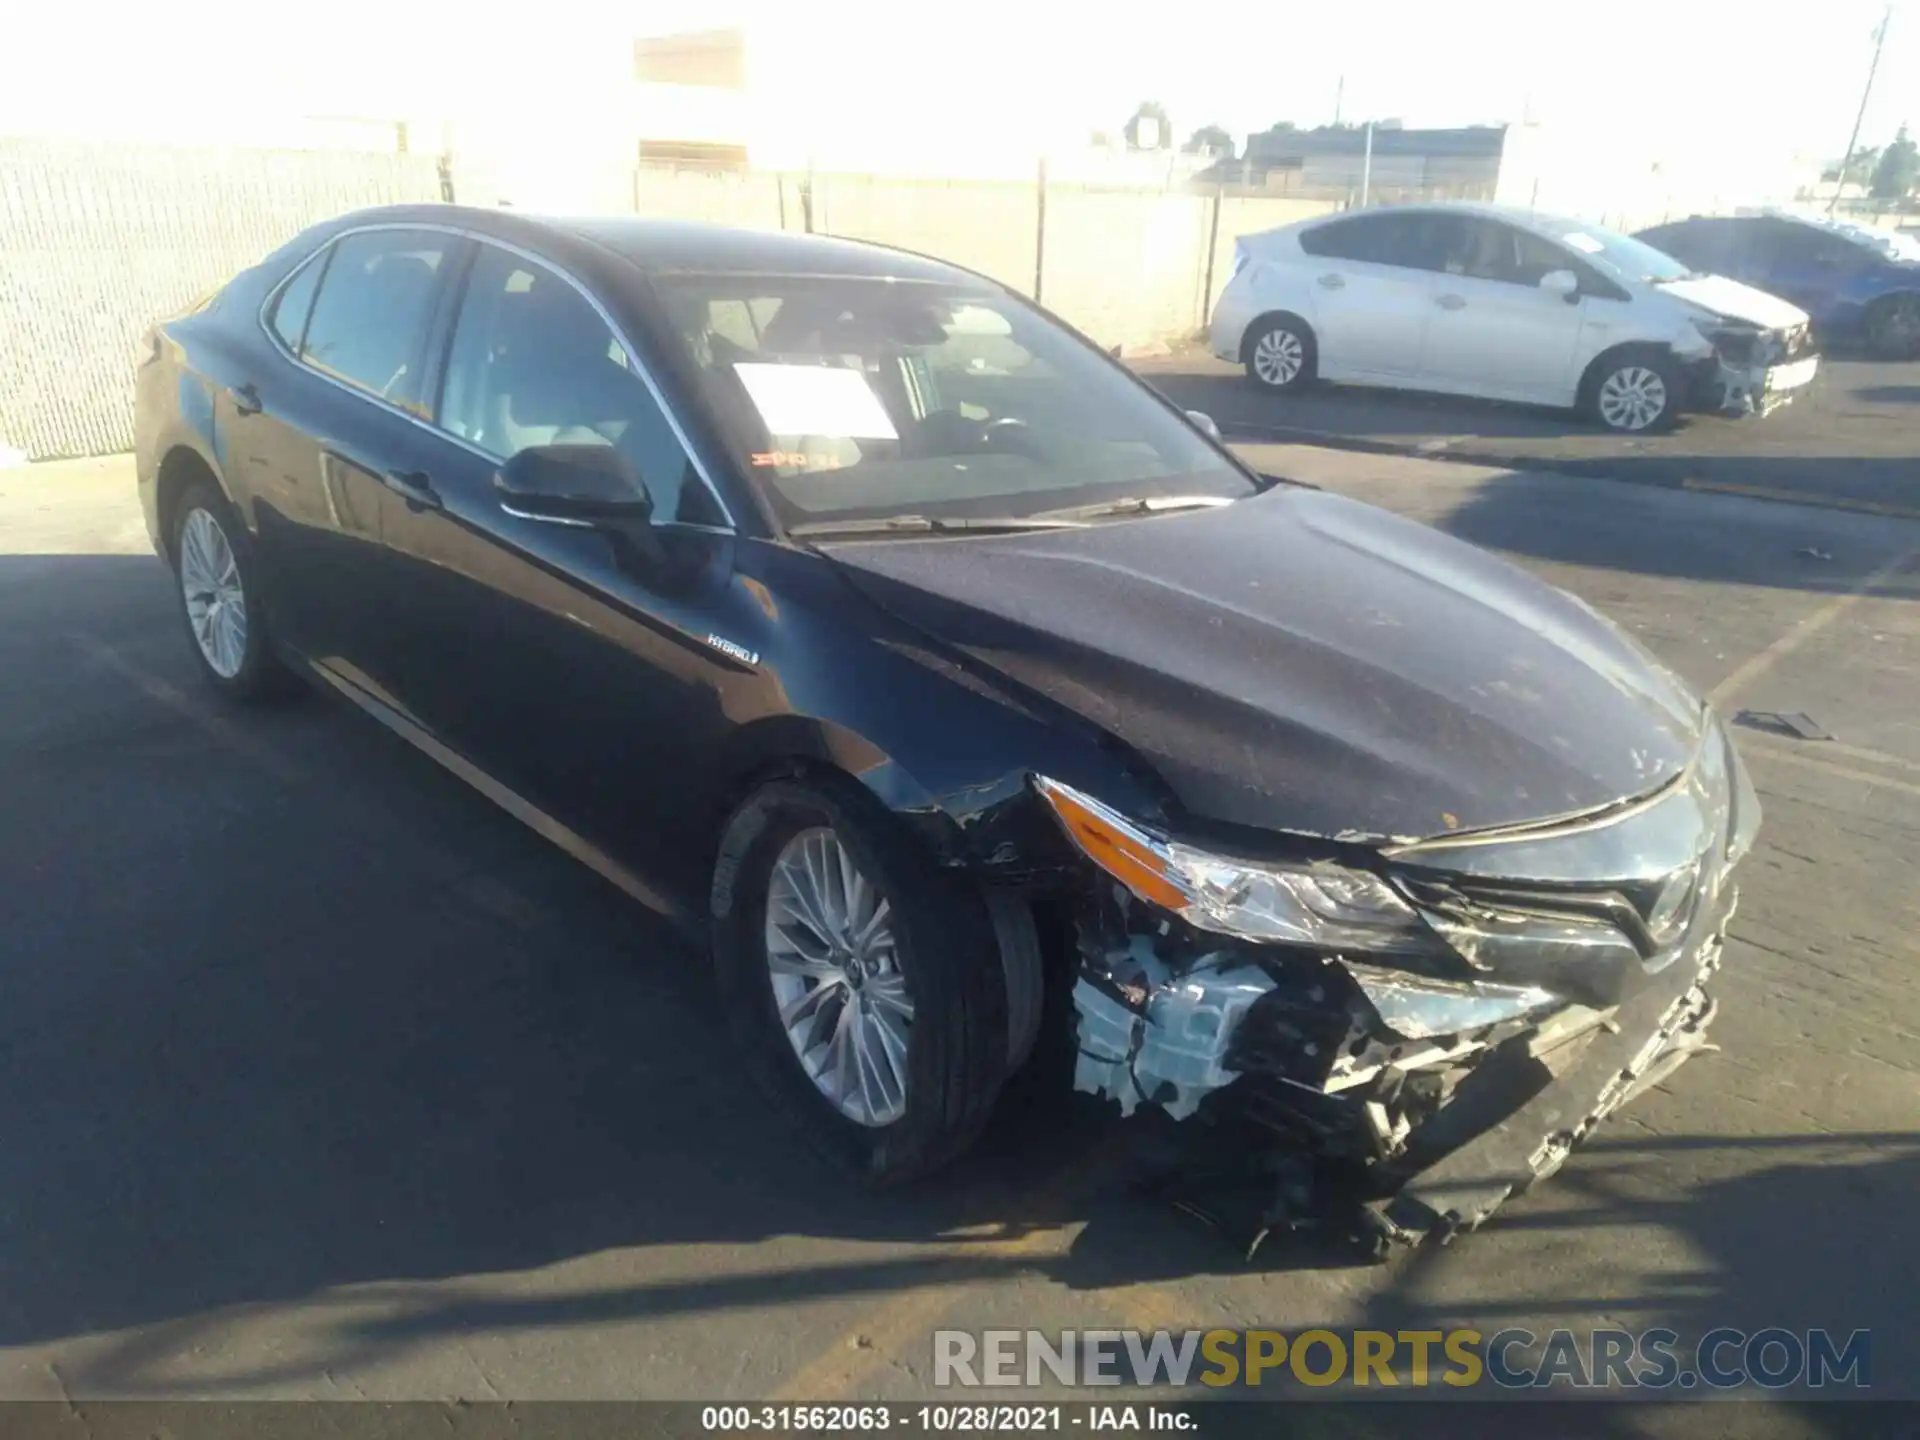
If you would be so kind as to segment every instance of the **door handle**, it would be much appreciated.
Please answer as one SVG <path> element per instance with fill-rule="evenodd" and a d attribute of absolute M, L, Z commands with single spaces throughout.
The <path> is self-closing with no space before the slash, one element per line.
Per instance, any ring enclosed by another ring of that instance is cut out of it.
<path fill-rule="evenodd" d="M 251 381 L 229 388 L 227 393 L 238 415 L 249 416 L 260 413 L 263 406 L 255 386 Z"/>
<path fill-rule="evenodd" d="M 1443 309 L 1452 310 L 1459 310 L 1465 308 L 1467 301 L 1460 295 L 1448 293 L 1438 296 L 1435 303 Z"/>
<path fill-rule="evenodd" d="M 402 497 L 410 511 L 417 513 L 425 509 L 442 509 L 442 501 L 431 481 L 431 477 L 424 471 L 389 471 L 383 478 L 390 489 Z"/>
<path fill-rule="evenodd" d="M 1345 283 L 1344 279 L 1339 273 L 1328 273 L 1319 277 L 1317 282 L 1323 289 L 1336 290 L 1343 288 Z"/>

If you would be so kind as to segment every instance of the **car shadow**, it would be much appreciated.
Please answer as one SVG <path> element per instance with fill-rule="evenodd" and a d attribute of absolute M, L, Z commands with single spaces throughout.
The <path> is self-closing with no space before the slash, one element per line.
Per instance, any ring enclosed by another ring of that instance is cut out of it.
<path fill-rule="evenodd" d="M 1674 485 L 1660 460 L 1617 460 L 1607 466 L 1605 485 L 1598 475 L 1514 472 L 1491 475 L 1475 483 L 1460 502 L 1421 517 L 1450 535 L 1520 559 L 1767 589 L 1864 594 L 1884 598 L 1920 599 L 1920 567 L 1906 566 L 1882 573 L 1920 540 L 1920 520 L 1772 503 L 1749 498 L 1751 490 L 1770 491 L 1771 463 L 1752 459 L 1742 467 L 1743 487 L 1716 493 L 1704 485 Z M 1891 463 L 1838 459 L 1828 463 L 1836 485 L 1852 492 L 1911 487 L 1912 480 Z"/>

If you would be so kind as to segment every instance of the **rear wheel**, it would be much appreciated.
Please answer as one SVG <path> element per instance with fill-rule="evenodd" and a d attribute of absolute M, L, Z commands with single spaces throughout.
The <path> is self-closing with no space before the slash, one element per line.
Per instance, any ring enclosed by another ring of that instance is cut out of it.
<path fill-rule="evenodd" d="M 1588 412 L 1606 428 L 1621 433 L 1642 434 L 1669 428 L 1678 413 L 1681 394 L 1680 373 L 1669 357 L 1650 351 L 1626 351 L 1602 361 L 1592 376 Z"/>
<path fill-rule="evenodd" d="M 1248 378 L 1262 389 L 1277 392 L 1294 391 L 1310 383 L 1314 376 L 1316 357 L 1315 341 L 1309 326 L 1288 314 L 1257 321 L 1243 343 L 1243 360 Z"/>
<path fill-rule="evenodd" d="M 186 490 L 174 512 L 173 558 L 181 601 L 181 611 L 203 676 L 218 690 L 234 699 L 251 700 L 282 690 L 287 676 L 274 654 L 258 597 L 257 572 L 245 532 L 232 508 L 216 485 L 204 480 Z"/>
<path fill-rule="evenodd" d="M 1005 1075 L 1009 1031 L 1005 983 L 986 909 L 978 897 L 938 871 L 896 819 L 850 782 L 824 777 L 764 784 L 735 811 L 723 834 L 713 885 L 714 961 L 730 1028 L 760 1084 L 806 1138 L 875 1184 L 926 1174 L 959 1154 L 984 1125 Z"/>
<path fill-rule="evenodd" d="M 1868 344 L 1874 354 L 1884 358 L 1905 359 L 1920 355 L 1920 294 L 1903 294 L 1884 298 L 1870 307 L 1865 320 L 1865 333 Z"/>

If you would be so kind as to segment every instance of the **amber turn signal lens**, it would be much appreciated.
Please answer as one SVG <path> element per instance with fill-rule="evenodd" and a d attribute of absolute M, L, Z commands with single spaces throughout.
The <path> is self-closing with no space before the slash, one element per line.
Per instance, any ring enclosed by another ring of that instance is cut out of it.
<path fill-rule="evenodd" d="M 1044 781 L 1038 787 L 1073 840 L 1089 858 L 1142 899 L 1178 914 L 1191 903 L 1191 897 L 1167 875 L 1167 863 L 1143 837 L 1134 836 L 1095 810 L 1067 788 Z"/>

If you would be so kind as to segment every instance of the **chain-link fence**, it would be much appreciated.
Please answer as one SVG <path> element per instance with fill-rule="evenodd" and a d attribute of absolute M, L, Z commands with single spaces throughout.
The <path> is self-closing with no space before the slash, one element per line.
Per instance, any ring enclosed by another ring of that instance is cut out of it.
<path fill-rule="evenodd" d="M 139 337 L 154 319 L 178 310 L 317 220 L 365 205 L 440 198 L 436 160 L 420 155 L 150 146 L 111 142 L 0 138 L 0 444 L 39 459 L 127 450 L 132 445 L 132 377 Z"/>

